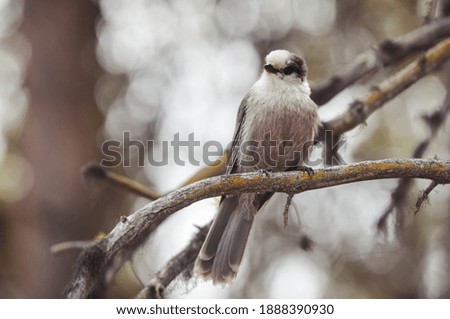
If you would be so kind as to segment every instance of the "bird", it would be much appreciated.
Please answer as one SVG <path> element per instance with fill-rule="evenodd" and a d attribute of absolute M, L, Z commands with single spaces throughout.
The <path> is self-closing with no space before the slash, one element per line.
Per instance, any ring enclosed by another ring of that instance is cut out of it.
<path fill-rule="evenodd" d="M 270 52 L 265 58 L 265 64 L 260 77 L 250 89 L 243 99 L 239 107 L 225 175 L 260 171 L 267 172 L 281 172 L 300 168 L 306 170 L 309 174 L 312 169 L 306 166 L 308 151 L 320 124 L 316 105 L 310 97 L 311 92 L 307 77 L 307 67 L 304 59 L 286 50 L 279 49 Z M 194 272 L 204 280 L 212 279 L 213 284 L 225 286 L 232 283 L 236 276 L 242 260 L 255 216 L 274 193 L 241 193 L 221 197 L 218 212 L 211 226 L 194 264 Z"/>

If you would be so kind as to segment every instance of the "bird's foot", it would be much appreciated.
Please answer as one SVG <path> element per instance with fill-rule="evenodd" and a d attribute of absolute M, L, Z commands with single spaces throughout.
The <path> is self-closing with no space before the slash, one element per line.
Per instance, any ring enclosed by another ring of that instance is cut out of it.
<path fill-rule="evenodd" d="M 297 165 L 299 166 L 295 166 L 287 170 L 290 171 L 300 171 L 305 172 L 309 175 L 307 176 L 312 176 L 314 173 L 314 169 L 308 166 L 302 165 Z"/>
<path fill-rule="evenodd" d="M 315 173 L 314 172 L 313 168 L 309 167 L 310 166 L 306 166 L 302 165 L 304 166 L 298 166 L 297 169 L 299 171 L 305 172 L 309 175 L 307 176 L 311 176 Z"/>
<path fill-rule="evenodd" d="M 260 173 L 265 175 L 267 177 L 271 176 L 270 175 L 271 172 L 272 174 L 272 170 L 271 168 L 268 168 L 264 169 L 260 169 L 259 171 Z"/>

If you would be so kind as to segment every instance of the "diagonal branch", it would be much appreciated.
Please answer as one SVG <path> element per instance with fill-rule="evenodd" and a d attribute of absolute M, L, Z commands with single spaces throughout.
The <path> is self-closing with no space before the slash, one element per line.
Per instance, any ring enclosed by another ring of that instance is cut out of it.
<path fill-rule="evenodd" d="M 425 25 L 393 40 L 388 39 L 383 41 L 375 50 L 371 50 L 356 58 L 354 62 L 348 66 L 339 73 L 328 80 L 324 83 L 313 88 L 311 97 L 318 105 L 322 105 L 326 103 L 344 89 L 368 74 L 373 73 L 402 59 L 412 54 L 428 49 L 440 40 L 450 36 L 450 18 L 445 18 Z"/>
<path fill-rule="evenodd" d="M 82 173 L 85 179 L 95 178 L 99 180 L 103 180 L 108 182 L 115 186 L 126 190 L 130 192 L 149 199 L 154 200 L 162 196 L 158 192 L 129 178 L 118 174 L 114 172 L 95 163 L 91 163 L 82 168 Z"/>
<path fill-rule="evenodd" d="M 430 179 L 442 184 L 450 183 L 450 161 L 412 159 L 408 160 L 388 160 L 363 162 L 355 164 L 332 167 L 316 170 L 314 175 L 309 176 L 303 172 L 295 172 L 273 173 L 268 176 L 262 172 L 221 176 L 206 179 L 186 186 L 166 195 L 138 210 L 126 218 L 122 219 L 110 233 L 93 246 L 86 249 L 79 256 L 73 277 L 66 291 L 66 296 L 70 298 L 84 298 L 92 296 L 104 286 L 106 277 L 111 277 L 110 268 L 117 269 L 144 240 L 169 216 L 179 210 L 203 199 L 228 194 L 235 194 L 245 192 L 284 192 L 289 194 L 300 193 L 305 191 L 361 181 L 388 178 L 410 177 Z"/>
<path fill-rule="evenodd" d="M 345 113 L 325 123 L 324 123 L 322 132 L 328 130 L 332 130 L 335 135 L 339 136 L 361 124 L 375 111 L 388 101 L 392 100 L 393 98 L 416 82 L 419 79 L 428 74 L 440 66 L 450 58 L 450 38 L 439 43 L 430 49 L 422 56 L 411 63 L 384 81 L 377 87 L 372 90 L 367 96 L 362 99 L 353 102 Z"/>
<path fill-rule="evenodd" d="M 432 181 L 428 187 L 422 192 L 416 202 L 416 206 L 415 204 L 416 209 L 414 213 L 417 214 L 421 208 L 424 202 L 429 200 L 429 197 L 428 197 L 432 190 L 438 186 L 440 184 L 435 181 Z"/>
<path fill-rule="evenodd" d="M 324 142 L 324 158 L 327 165 L 339 164 L 339 154 L 337 154 L 338 146 L 342 134 L 365 122 L 370 115 L 392 99 L 412 85 L 419 79 L 437 68 L 450 59 L 450 38 L 439 43 L 429 50 L 419 58 L 409 64 L 374 88 L 366 97 L 356 100 L 351 104 L 346 112 L 323 124 L 319 132 L 318 139 Z"/>
<path fill-rule="evenodd" d="M 196 258 L 207 235 L 210 225 L 209 223 L 208 225 L 200 228 L 197 233 L 191 241 L 186 247 L 186 248 L 170 260 L 149 282 L 138 294 L 135 298 L 156 299 L 160 299 L 164 298 L 166 287 L 178 276 L 188 270 L 188 272 L 185 276 L 190 278 L 192 274 L 191 272 Z"/>
<path fill-rule="evenodd" d="M 134 180 L 125 176 L 120 175 L 105 167 L 94 163 L 91 163 L 82 168 L 82 173 L 85 179 L 95 179 L 107 182 L 113 185 L 136 195 L 147 198 L 151 200 L 155 200 L 164 195 L 157 192 L 157 191 Z M 223 174 L 225 173 L 226 164 L 228 156 L 226 151 L 213 165 L 205 167 L 201 169 L 182 184 L 181 186 L 185 186 L 197 181 L 207 178 Z"/>

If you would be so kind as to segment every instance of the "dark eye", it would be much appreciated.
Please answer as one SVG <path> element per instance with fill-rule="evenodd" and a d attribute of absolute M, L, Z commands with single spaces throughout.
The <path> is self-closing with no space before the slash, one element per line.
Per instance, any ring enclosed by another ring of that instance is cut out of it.
<path fill-rule="evenodd" d="M 291 66 L 286 67 L 283 71 L 283 72 L 285 75 L 289 75 L 295 72 L 295 70 L 296 72 L 295 67 Z"/>

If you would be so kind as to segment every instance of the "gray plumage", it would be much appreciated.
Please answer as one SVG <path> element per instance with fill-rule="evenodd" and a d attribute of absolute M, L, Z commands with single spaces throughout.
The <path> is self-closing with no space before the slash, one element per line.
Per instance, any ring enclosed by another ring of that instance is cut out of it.
<path fill-rule="evenodd" d="M 267 55 L 263 73 L 260 78 L 249 91 L 240 105 L 226 174 L 242 173 L 263 170 L 269 170 L 275 172 L 284 171 L 303 164 L 306 160 L 306 154 L 317 130 L 319 122 L 316 105 L 310 98 L 310 89 L 306 78 L 307 70 L 303 60 L 290 52 L 283 50 L 276 50 Z M 205 240 L 195 264 L 196 273 L 205 278 L 211 278 L 215 284 L 226 284 L 231 282 L 235 277 L 242 260 L 255 215 L 270 198 L 272 193 L 260 194 L 245 193 L 237 195 L 224 196 L 221 200 L 218 213 Z"/>

